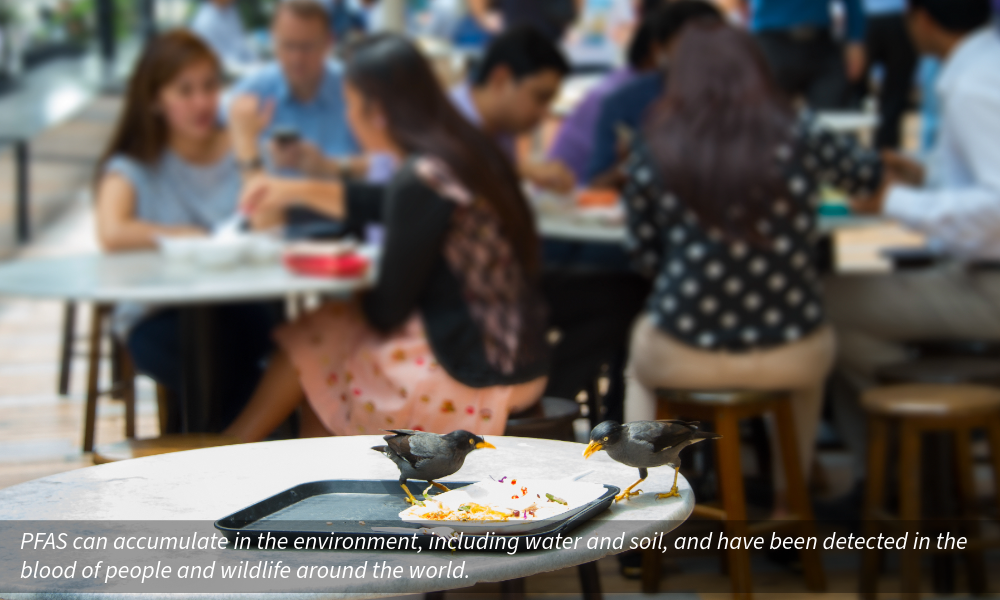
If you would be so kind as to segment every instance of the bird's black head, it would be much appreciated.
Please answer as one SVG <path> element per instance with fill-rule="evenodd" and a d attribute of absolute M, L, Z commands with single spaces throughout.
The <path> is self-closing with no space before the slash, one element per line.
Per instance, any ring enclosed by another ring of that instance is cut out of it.
<path fill-rule="evenodd" d="M 457 430 L 443 436 L 456 450 L 467 453 L 473 450 L 485 448 L 495 449 L 495 446 L 487 442 L 481 437 L 464 430 Z"/>
<path fill-rule="evenodd" d="M 620 441 L 622 433 L 623 426 L 617 422 L 609 420 L 601 423 L 594 428 L 590 435 L 590 443 L 584 452 L 584 457 L 587 458 L 594 453 L 616 444 Z"/>

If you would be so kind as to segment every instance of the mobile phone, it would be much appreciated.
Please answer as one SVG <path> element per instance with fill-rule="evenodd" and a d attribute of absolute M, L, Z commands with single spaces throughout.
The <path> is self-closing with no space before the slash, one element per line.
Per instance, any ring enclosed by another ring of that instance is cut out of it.
<path fill-rule="evenodd" d="M 296 143 L 300 140 L 300 135 L 297 130 L 290 128 L 275 128 L 271 135 L 272 139 L 277 143 L 281 145 L 290 145 Z"/>

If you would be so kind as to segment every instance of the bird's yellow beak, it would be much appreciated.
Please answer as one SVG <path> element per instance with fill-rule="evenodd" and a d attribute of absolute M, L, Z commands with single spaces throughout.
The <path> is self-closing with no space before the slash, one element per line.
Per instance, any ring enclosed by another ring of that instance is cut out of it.
<path fill-rule="evenodd" d="M 603 450 L 603 446 L 598 442 L 592 440 L 583 453 L 584 458 L 586 459 L 596 452 Z"/>
<path fill-rule="evenodd" d="M 493 445 L 485 441 L 478 443 L 475 446 L 476 449 L 482 449 L 486 448 L 491 449 L 497 449 Z"/>

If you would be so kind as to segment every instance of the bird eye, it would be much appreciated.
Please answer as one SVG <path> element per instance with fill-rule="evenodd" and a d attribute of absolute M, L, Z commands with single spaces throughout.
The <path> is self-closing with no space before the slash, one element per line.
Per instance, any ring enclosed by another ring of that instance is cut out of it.
<path fill-rule="evenodd" d="M 475 442 L 474 439 L 470 439 L 469 441 L 470 445 L 474 445 Z"/>
<path fill-rule="evenodd" d="M 608 441 L 609 438 L 608 437 L 604 437 L 604 440 L 602 441 Z"/>

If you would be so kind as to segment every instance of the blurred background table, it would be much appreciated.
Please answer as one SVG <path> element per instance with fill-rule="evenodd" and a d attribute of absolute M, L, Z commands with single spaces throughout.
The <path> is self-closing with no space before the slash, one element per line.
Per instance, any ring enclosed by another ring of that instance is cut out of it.
<path fill-rule="evenodd" d="M 181 343 L 184 371 L 181 411 L 181 432 L 204 431 L 213 419 L 212 339 L 209 307 L 215 304 L 284 299 L 288 297 L 312 294 L 346 295 L 369 286 L 374 279 L 374 269 L 370 269 L 367 277 L 354 279 L 309 278 L 294 275 L 278 263 L 213 270 L 168 260 L 153 251 L 123 254 L 90 254 L 64 257 L 18 260 L 0 266 L 0 297 L 91 302 L 103 304 L 130 302 L 189 307 L 194 310 L 181 311 Z"/>

